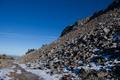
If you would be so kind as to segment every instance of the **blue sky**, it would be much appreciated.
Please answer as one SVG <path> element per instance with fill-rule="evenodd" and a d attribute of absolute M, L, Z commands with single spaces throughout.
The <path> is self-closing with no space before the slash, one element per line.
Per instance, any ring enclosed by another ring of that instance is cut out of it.
<path fill-rule="evenodd" d="M 68 25 L 73 23 L 77 20 L 91 15 L 96 11 L 103 9 L 109 4 L 113 1 L 111 0 L 0 0 L 0 54 L 4 54 L 3 53 L 11 55 L 22 55 L 30 48 L 37 48 L 41 47 L 42 44 L 49 43 L 53 41 L 58 38 L 63 29 Z"/>

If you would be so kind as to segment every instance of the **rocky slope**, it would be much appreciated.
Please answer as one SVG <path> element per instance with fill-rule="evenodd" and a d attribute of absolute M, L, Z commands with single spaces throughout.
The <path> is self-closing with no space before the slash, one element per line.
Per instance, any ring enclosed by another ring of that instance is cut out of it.
<path fill-rule="evenodd" d="M 120 75 L 119 70 L 120 72 L 120 66 L 119 62 L 120 58 L 120 1 L 118 0 L 114 0 L 112 4 L 111 4 L 105 9 L 95 13 L 92 16 L 82 20 L 78 20 L 75 24 L 71 25 L 64 29 L 64 30 L 61 35 L 57 40 L 50 44 L 42 47 L 41 48 L 23 56 L 21 60 L 22 63 L 26 63 L 28 67 L 32 67 L 31 66 L 35 68 L 44 69 L 46 68 L 51 70 L 50 74 L 63 74 L 63 78 L 62 76 L 61 80 L 98 80 L 114 79 L 112 80 L 120 79 L 119 75 Z"/>

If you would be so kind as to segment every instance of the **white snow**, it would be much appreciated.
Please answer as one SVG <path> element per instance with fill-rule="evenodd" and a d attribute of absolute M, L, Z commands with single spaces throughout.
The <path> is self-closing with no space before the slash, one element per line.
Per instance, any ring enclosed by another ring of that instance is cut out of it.
<path fill-rule="evenodd" d="M 0 69 L 0 80 L 9 80 L 13 78 L 8 77 L 8 76 L 10 72 L 14 72 L 14 70 L 6 68 L 4 69 Z"/>
<path fill-rule="evenodd" d="M 13 69 L 17 67 L 15 66 L 14 64 L 11 68 Z"/>
<path fill-rule="evenodd" d="M 63 70 L 64 73 L 68 73 L 69 72 L 65 67 Z"/>
<path fill-rule="evenodd" d="M 101 65 L 97 65 L 94 63 L 89 63 L 89 64 L 79 67 L 82 68 L 86 70 L 91 70 L 89 69 L 97 70 L 97 71 L 101 69 L 102 66 Z"/>
<path fill-rule="evenodd" d="M 21 70 L 17 70 L 16 74 L 17 73 L 18 74 L 22 74 Z"/>
<path fill-rule="evenodd" d="M 101 50 L 97 48 L 96 48 L 92 51 L 95 52 Z"/>
<path fill-rule="evenodd" d="M 91 67 L 90 69 L 100 70 L 101 69 L 101 65 L 97 65 L 94 63 L 90 63 Z"/>
<path fill-rule="evenodd" d="M 21 67 L 25 69 L 25 70 L 34 74 L 35 74 L 41 78 L 41 77 L 45 80 L 59 80 L 62 75 L 60 75 L 56 74 L 51 76 L 52 75 L 45 73 L 49 70 L 45 70 L 33 69 L 26 67 L 26 65 L 24 64 L 20 64 Z"/>

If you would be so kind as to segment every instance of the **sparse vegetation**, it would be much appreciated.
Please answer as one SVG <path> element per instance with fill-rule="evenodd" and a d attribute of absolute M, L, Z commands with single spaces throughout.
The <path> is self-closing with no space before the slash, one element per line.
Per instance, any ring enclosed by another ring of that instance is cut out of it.
<path fill-rule="evenodd" d="M 35 51 L 37 49 L 27 49 L 29 50 L 25 53 L 28 54 Z"/>

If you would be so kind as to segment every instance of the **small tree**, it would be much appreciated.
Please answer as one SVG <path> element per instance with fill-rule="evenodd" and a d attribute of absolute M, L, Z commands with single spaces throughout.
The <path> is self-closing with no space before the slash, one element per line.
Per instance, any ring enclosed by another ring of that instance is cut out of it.
<path fill-rule="evenodd" d="M 36 50 L 34 49 L 27 49 L 29 50 L 25 53 L 28 54 L 32 52 Z"/>

